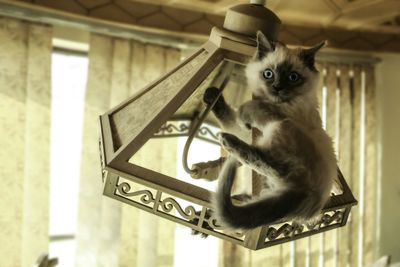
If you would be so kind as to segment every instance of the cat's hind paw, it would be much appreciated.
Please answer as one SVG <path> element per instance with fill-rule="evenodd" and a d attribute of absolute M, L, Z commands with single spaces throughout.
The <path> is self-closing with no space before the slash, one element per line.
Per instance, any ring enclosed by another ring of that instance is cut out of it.
<path fill-rule="evenodd" d="M 207 238 L 208 236 L 208 234 L 200 232 L 196 230 L 192 229 L 191 234 L 192 235 L 200 235 L 201 238 Z"/>
<path fill-rule="evenodd" d="M 208 224 L 206 221 L 207 220 L 210 218 L 211 214 L 212 213 L 208 210 L 207 209 L 205 216 L 202 227 L 203 228 L 210 230 L 213 230 Z M 208 234 L 199 231 L 192 228 L 191 230 L 191 234 L 194 235 L 200 235 L 201 238 L 207 238 L 208 236 Z M 195 225 L 198 225 L 199 221 L 199 219 L 197 218 L 190 220 L 189 222 Z M 196 211 L 195 214 L 199 216 L 200 216 L 201 212 L 202 211 Z"/>

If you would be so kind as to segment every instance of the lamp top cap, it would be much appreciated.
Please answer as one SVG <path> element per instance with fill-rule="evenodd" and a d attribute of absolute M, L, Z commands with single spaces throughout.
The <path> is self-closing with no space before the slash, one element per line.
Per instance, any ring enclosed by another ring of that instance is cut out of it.
<path fill-rule="evenodd" d="M 277 15 L 269 9 L 264 6 L 265 1 L 259 0 L 250 0 L 250 4 L 242 4 L 232 7 L 228 10 L 226 14 L 224 23 L 223 28 L 227 30 L 254 38 L 256 35 L 257 31 L 262 31 L 266 35 L 269 40 L 274 41 L 276 40 L 278 35 L 281 24 L 281 21 Z"/>

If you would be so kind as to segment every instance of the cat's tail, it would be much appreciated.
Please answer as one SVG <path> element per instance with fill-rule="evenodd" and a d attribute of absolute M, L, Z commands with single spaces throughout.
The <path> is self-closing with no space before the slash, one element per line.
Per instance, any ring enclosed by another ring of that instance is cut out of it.
<path fill-rule="evenodd" d="M 303 190 L 292 188 L 282 191 L 262 199 L 239 206 L 232 203 L 231 194 L 231 189 L 235 178 L 237 162 L 236 158 L 230 157 L 226 162 L 218 178 L 219 184 L 214 203 L 218 220 L 225 226 L 237 229 L 248 229 L 275 222 L 288 217 L 306 217 L 308 212 L 308 216 L 312 216 L 319 210 L 320 206 L 317 199 Z"/>

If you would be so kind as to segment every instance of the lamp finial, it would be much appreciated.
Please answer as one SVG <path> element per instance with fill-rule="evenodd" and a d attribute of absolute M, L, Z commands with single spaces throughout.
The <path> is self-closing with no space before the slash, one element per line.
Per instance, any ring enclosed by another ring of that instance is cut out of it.
<path fill-rule="evenodd" d="M 265 6 L 266 4 L 266 0 L 250 0 L 250 4 L 260 5 Z"/>

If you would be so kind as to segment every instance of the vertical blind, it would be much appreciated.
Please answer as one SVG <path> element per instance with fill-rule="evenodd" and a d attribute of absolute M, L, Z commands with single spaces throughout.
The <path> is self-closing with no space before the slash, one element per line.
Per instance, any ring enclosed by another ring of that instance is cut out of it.
<path fill-rule="evenodd" d="M 320 234 L 259 251 L 251 252 L 241 248 L 234 248 L 229 244 L 224 244 L 225 252 L 230 252 L 225 258 L 224 266 L 274 266 L 339 267 L 354 266 L 361 267 L 373 262 L 377 255 L 378 222 L 377 218 L 379 209 L 377 194 L 379 184 L 378 169 L 376 116 L 374 68 L 373 64 L 359 63 L 345 64 L 325 62 L 319 62 L 322 77 L 318 94 L 321 117 L 325 128 L 334 141 L 334 146 L 338 160 L 338 164 L 358 203 L 352 210 L 347 226 Z"/>

